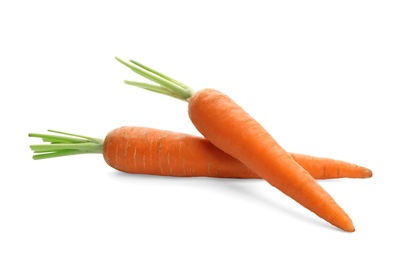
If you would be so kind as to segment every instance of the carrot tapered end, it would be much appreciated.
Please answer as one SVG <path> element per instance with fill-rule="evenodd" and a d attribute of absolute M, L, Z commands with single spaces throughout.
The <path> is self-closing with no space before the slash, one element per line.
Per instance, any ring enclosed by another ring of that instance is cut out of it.
<path fill-rule="evenodd" d="M 355 230 L 355 228 L 351 219 L 346 215 L 345 217 L 338 222 L 338 225 L 336 222 L 336 226 L 347 232 L 354 232 Z"/>
<path fill-rule="evenodd" d="M 345 230 L 345 231 L 350 232 L 354 232 L 355 230 L 355 228 L 353 224 L 351 222 L 351 225 L 347 226 Z"/>
<path fill-rule="evenodd" d="M 345 211 L 341 208 L 334 202 L 332 202 L 331 205 L 326 213 L 329 216 L 324 219 L 326 220 L 331 224 L 340 229 L 347 232 L 354 232 L 355 228 L 352 220 Z"/>
<path fill-rule="evenodd" d="M 370 169 L 364 168 L 364 172 L 363 170 L 364 174 L 364 178 L 371 178 L 373 175 L 372 171 Z"/>

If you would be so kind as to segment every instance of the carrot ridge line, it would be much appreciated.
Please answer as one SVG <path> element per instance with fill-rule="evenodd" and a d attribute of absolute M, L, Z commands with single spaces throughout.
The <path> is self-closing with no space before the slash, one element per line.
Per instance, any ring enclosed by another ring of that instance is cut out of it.
<path fill-rule="evenodd" d="M 123 83 L 134 86 L 154 92 L 176 98 L 185 101 L 189 101 L 193 94 L 194 90 L 186 85 L 164 74 L 159 72 L 136 61 L 131 59 L 127 62 L 117 57 L 114 58 L 124 65 L 129 68 L 137 74 L 142 76 L 157 84 L 152 84 L 141 82 L 126 80 Z"/>

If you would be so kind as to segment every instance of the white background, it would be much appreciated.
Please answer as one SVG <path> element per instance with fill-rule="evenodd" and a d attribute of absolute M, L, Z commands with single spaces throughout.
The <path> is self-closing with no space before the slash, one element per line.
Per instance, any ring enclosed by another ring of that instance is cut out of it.
<path fill-rule="evenodd" d="M 0 259 L 287 259 L 343 259 L 367 257 L 371 259 L 397 259 L 397 157 L 398 12 L 396 1 L 79 1 L 16 1 L 1 1 L 0 10 L 1 162 L 0 185 Z M 198 134 L 187 117 L 187 103 L 125 85 L 123 79 L 143 80 L 115 60 L 115 56 L 135 59 L 198 89 L 209 87 L 219 89 L 230 96 L 262 124 L 286 150 L 344 160 L 368 167 L 375 173 L 371 179 L 347 179 L 318 181 L 353 218 L 356 232 L 348 233 L 338 230 L 261 180 L 224 180 L 204 178 L 185 179 L 125 174 L 111 169 L 98 154 L 33 161 L 29 145 L 39 141 L 27 137 L 28 132 L 42 132 L 53 129 L 105 138 L 108 131 L 123 125 L 142 126 Z"/>

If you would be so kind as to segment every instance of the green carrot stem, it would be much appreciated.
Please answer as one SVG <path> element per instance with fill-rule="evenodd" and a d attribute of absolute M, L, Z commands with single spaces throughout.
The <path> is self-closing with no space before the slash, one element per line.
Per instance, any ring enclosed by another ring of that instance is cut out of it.
<path fill-rule="evenodd" d="M 132 85 L 152 91 L 158 93 L 173 97 L 181 100 L 188 101 L 194 93 L 194 90 L 182 83 L 153 69 L 150 68 L 136 61 L 132 60 L 129 62 L 124 61 L 117 57 L 115 59 L 132 70 L 136 73 L 150 80 L 159 85 L 155 85 L 133 81 L 124 80 L 126 84 Z"/>
<path fill-rule="evenodd" d="M 70 133 L 60 131 L 52 130 L 48 130 L 49 132 L 56 133 L 63 135 L 72 136 L 80 138 L 85 139 L 88 141 L 90 141 L 98 143 L 103 143 L 103 140 L 101 139 L 87 136 L 81 135 Z"/>
<path fill-rule="evenodd" d="M 135 64 L 150 72 L 151 72 L 165 79 L 175 83 L 176 84 L 188 90 L 190 90 L 190 88 L 184 84 L 172 78 L 157 71 L 142 64 L 134 60 L 130 59 L 130 62 Z"/>
<path fill-rule="evenodd" d="M 85 140 L 80 138 L 76 138 L 64 136 L 60 136 L 45 134 L 39 134 L 31 133 L 30 132 L 29 137 L 37 137 L 42 138 L 44 142 L 53 142 L 72 143 L 79 143 L 88 142 Z"/>
<path fill-rule="evenodd" d="M 37 160 L 71 155 L 81 154 L 98 153 L 102 153 L 103 144 L 103 140 L 101 139 L 86 136 L 74 134 L 59 131 L 51 130 L 47 130 L 50 132 L 59 134 L 60 135 L 41 134 L 33 133 L 29 133 L 29 137 L 41 138 L 44 144 L 39 144 L 31 145 L 30 148 L 34 151 L 33 159 Z"/>
<path fill-rule="evenodd" d="M 86 142 L 88 143 L 71 143 L 51 144 L 45 144 L 31 145 L 30 147 L 33 151 L 38 152 L 49 152 L 53 151 L 74 149 L 84 151 L 96 151 L 100 147 L 98 144 L 94 143 Z"/>
<path fill-rule="evenodd" d="M 33 157 L 31 157 L 35 160 L 46 159 L 52 158 L 65 156 L 83 154 L 87 154 L 91 152 L 76 150 L 70 149 L 72 150 L 62 150 L 49 153 L 42 153 L 33 155 Z"/>
<path fill-rule="evenodd" d="M 156 85 L 140 82 L 125 80 L 124 83 L 144 89 L 157 93 L 173 97 L 181 100 L 186 101 L 186 99 L 162 86 L 158 85 Z"/>

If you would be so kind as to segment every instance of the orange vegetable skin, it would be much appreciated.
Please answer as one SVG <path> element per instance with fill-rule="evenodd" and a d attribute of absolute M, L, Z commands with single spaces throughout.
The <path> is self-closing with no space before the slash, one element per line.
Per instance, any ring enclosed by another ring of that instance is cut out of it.
<path fill-rule="evenodd" d="M 316 181 L 306 170 L 297 163 L 289 153 L 285 151 L 263 127 L 228 96 L 214 89 L 203 89 L 193 94 L 189 101 L 189 107 L 188 111 L 191 120 L 195 126 L 204 137 L 217 147 L 240 161 L 250 169 L 264 179 L 269 183 L 302 205 L 333 225 L 340 228 L 345 231 L 352 232 L 355 230 L 352 220 L 346 213 L 335 201 Z"/>
<path fill-rule="evenodd" d="M 104 141 L 103 148 L 103 156 L 108 165 L 118 170 L 129 173 L 136 173 L 160 175 L 194 177 L 200 176 L 234 178 L 254 178 L 257 176 L 250 171 L 241 163 L 212 145 L 205 139 L 191 135 L 149 128 L 139 127 L 120 127 L 108 133 Z"/>
<path fill-rule="evenodd" d="M 283 149 L 264 128 L 229 97 L 214 89 L 203 89 L 196 92 L 188 86 L 172 78 L 133 60 L 124 61 L 116 57 L 117 60 L 138 74 L 145 77 L 156 84 L 151 84 L 126 80 L 125 83 L 182 100 L 188 102 L 188 112 L 192 122 L 202 135 L 216 147 L 240 161 L 256 174 L 287 195 L 328 222 L 343 230 L 351 232 L 355 230 L 351 219 L 333 199 L 315 180 L 306 169 L 299 165 L 290 154 Z"/>
<path fill-rule="evenodd" d="M 103 156 L 107 164 L 120 171 L 128 173 L 149 174 L 182 177 L 207 177 L 230 178 L 248 178 L 263 179 L 249 169 L 241 162 L 217 148 L 204 138 L 192 135 L 143 127 L 122 127 L 112 130 L 106 137 L 103 146 Z M 317 179 L 350 178 L 368 178 L 372 176 L 372 172 L 367 168 L 346 162 L 327 158 L 323 158 L 300 154 L 290 153 L 297 162 L 310 172 L 312 176 Z"/>
<path fill-rule="evenodd" d="M 370 178 L 373 174 L 371 170 L 367 168 L 341 160 L 336 160 L 328 158 L 320 157 L 316 157 L 304 154 L 290 153 L 293 159 L 297 162 L 312 175 L 313 178 L 318 179 L 326 179 L 349 178 Z"/>

